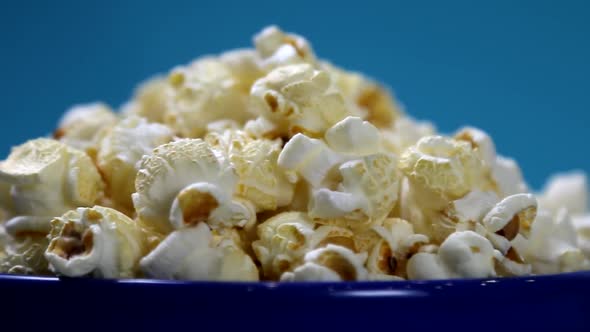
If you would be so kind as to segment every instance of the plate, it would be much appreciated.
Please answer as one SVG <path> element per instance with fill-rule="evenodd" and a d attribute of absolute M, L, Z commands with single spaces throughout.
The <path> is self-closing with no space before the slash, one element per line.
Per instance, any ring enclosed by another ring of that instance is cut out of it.
<path fill-rule="evenodd" d="M 248 331 L 252 330 L 269 331 L 468 331 L 590 331 L 590 271 L 566 274 L 515 278 L 425 281 L 331 283 L 289 283 L 261 282 L 257 283 L 197 282 L 142 280 L 106 280 L 79 278 L 52 278 L 0 275 L 1 316 L 4 322 L 30 330 L 44 331 L 53 329 L 82 331 L 107 330 L 217 331 L 221 330 Z"/>

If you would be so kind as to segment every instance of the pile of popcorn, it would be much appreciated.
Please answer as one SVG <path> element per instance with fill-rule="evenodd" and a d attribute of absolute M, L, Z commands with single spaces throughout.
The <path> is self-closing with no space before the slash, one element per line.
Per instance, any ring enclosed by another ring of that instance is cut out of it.
<path fill-rule="evenodd" d="M 66 112 L 53 136 L 31 140 L 15 148 L 0 165 L 0 273 L 128 278 L 207 280 L 342 281 L 503 277 L 558 273 L 590 269 L 590 214 L 587 207 L 588 192 L 585 173 L 574 171 L 554 175 L 540 193 L 531 193 L 515 160 L 497 154 L 493 141 L 483 130 L 467 126 L 449 135 L 439 133 L 432 124 L 409 117 L 388 89 L 374 80 L 319 59 L 306 39 L 271 25 L 253 37 L 254 48 L 232 50 L 217 56 L 202 56 L 192 62 L 172 69 L 166 77 L 154 77 L 140 85 L 132 98 L 117 113 L 103 103 L 78 104 Z"/>

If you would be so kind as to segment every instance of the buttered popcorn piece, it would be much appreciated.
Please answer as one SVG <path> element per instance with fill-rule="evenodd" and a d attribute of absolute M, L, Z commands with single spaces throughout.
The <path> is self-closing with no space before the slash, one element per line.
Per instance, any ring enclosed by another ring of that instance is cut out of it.
<path fill-rule="evenodd" d="M 436 128 L 432 123 L 425 121 L 418 121 L 408 116 L 403 116 L 396 120 L 391 128 L 386 128 L 380 131 L 383 137 L 383 144 L 386 150 L 400 155 L 405 149 L 415 144 L 421 137 L 431 136 L 436 133 Z"/>
<path fill-rule="evenodd" d="M 439 229 L 441 220 L 441 212 L 445 212 L 450 202 L 462 198 L 473 190 L 488 191 L 493 190 L 494 186 L 489 177 L 489 171 L 477 151 L 475 151 L 470 143 L 441 136 L 428 136 L 421 139 L 414 145 L 405 150 L 399 159 L 398 167 L 405 176 L 400 195 L 400 212 L 402 218 L 412 222 L 418 233 L 424 234 L 439 244 L 448 234 L 448 230 Z"/>
<path fill-rule="evenodd" d="M 311 238 L 314 232 L 314 224 L 309 217 L 305 213 L 297 212 L 285 212 L 277 215 L 265 221 L 257 227 L 258 239 L 252 245 L 254 251 L 262 266 L 262 271 L 267 278 L 277 278 L 283 273 L 291 270 L 297 264 L 310 248 L 310 244 Z"/>
<path fill-rule="evenodd" d="M 2 224 L 12 216 L 14 209 L 11 194 L 11 185 L 7 183 L 0 182 L 0 225 Z"/>
<path fill-rule="evenodd" d="M 106 105 L 102 103 L 96 102 L 94 103 L 75 105 L 66 112 L 59 122 L 57 130 L 54 133 L 54 138 L 59 140 L 69 146 L 88 153 L 91 157 L 95 157 L 97 152 L 100 140 L 104 130 L 116 124 L 118 120 L 117 115 Z"/>
<path fill-rule="evenodd" d="M 542 191 L 538 197 L 541 208 L 555 212 L 562 208 L 566 208 L 571 215 L 578 215 L 586 213 L 588 209 L 588 201 L 589 197 L 588 192 L 587 177 L 582 171 L 571 171 L 555 174 L 550 177 Z"/>
<path fill-rule="evenodd" d="M 494 264 L 494 250 L 492 244 L 484 237 L 472 231 L 464 231 L 451 234 L 441 245 L 436 254 L 430 253 L 418 253 L 411 258 L 408 263 L 407 271 L 409 279 L 436 279 L 459 278 L 479 278 L 492 277 L 496 275 Z"/>
<path fill-rule="evenodd" d="M 81 208 L 68 212 L 61 217 L 53 219 L 51 231 L 49 235 L 50 242 L 45 253 L 51 269 L 58 274 L 72 277 L 88 275 L 105 278 L 130 278 L 138 276 L 139 262 L 140 258 L 147 254 L 147 243 L 145 233 L 135 221 L 115 210 L 99 206 L 95 206 L 91 208 Z"/>
<path fill-rule="evenodd" d="M 233 197 L 238 180 L 236 173 L 229 163 L 223 160 L 219 160 L 209 145 L 201 139 L 182 139 L 161 146 L 155 149 L 151 155 L 145 155 L 141 162 L 135 183 L 136 191 L 133 195 L 133 202 L 139 218 L 148 225 L 162 232 L 168 233 L 172 230 L 206 222 L 214 227 L 221 226 L 238 226 L 242 227 L 256 218 L 254 207 L 250 202 Z"/>
<path fill-rule="evenodd" d="M 123 106 L 122 113 L 128 116 L 134 115 L 145 118 L 151 122 L 163 123 L 164 117 L 167 107 L 168 97 L 170 87 L 165 76 L 154 76 L 141 83 L 134 92 L 133 98 Z"/>
<path fill-rule="evenodd" d="M 214 234 L 206 223 L 200 223 L 195 226 L 177 230 L 168 235 L 153 251 L 141 260 L 141 268 L 147 277 L 162 279 L 200 280 L 232 281 L 257 281 L 259 277 L 257 268 L 253 261 L 243 250 L 236 240 L 236 236 L 223 236 Z"/>
<path fill-rule="evenodd" d="M 306 254 L 314 249 L 323 248 L 329 245 L 336 245 L 344 247 L 356 253 L 362 253 L 367 251 L 360 238 L 356 237 L 354 232 L 348 228 L 330 225 L 316 225 L 307 214 L 300 212 L 284 212 L 268 219 L 258 226 L 257 232 L 258 238 L 252 245 L 255 254 L 262 266 L 262 271 L 265 277 L 272 280 L 277 278 L 286 272 L 291 272 L 302 263 Z"/>
<path fill-rule="evenodd" d="M 311 138 L 302 134 L 296 135 L 284 146 L 277 163 L 296 179 L 301 178 L 310 185 L 312 192 L 308 207 L 310 215 L 316 222 L 324 224 L 335 224 L 353 227 L 367 227 L 384 219 L 393 208 L 397 200 L 400 176 L 397 170 L 397 159 L 393 155 L 381 152 L 381 142 L 377 128 L 357 117 L 347 117 L 327 130 L 324 140 Z"/>
<path fill-rule="evenodd" d="M 234 168 L 238 177 L 237 194 L 252 202 L 256 207 L 258 211 L 275 210 L 280 207 L 290 204 L 293 198 L 295 185 L 291 183 L 283 169 L 278 166 L 278 157 L 281 150 L 281 142 L 277 140 L 272 141 L 267 139 L 254 139 L 243 131 L 227 130 L 221 133 L 209 133 L 204 140 L 209 143 L 213 150 L 221 154 L 222 158 L 226 158 Z"/>
<path fill-rule="evenodd" d="M 520 168 L 515 160 L 498 155 L 495 162 L 492 167 L 492 177 L 497 187 L 497 191 L 504 197 L 510 195 L 529 192 L 529 190 L 527 185 L 523 178 Z"/>
<path fill-rule="evenodd" d="M 281 281 L 351 281 L 366 280 L 369 274 L 363 265 L 366 258 L 366 254 L 356 254 L 350 250 L 341 246 L 329 244 L 328 246 L 311 251 L 305 255 L 303 265 L 299 266 L 292 272 L 286 272 L 281 277 Z"/>
<path fill-rule="evenodd" d="M 261 60 L 260 66 L 264 69 L 268 71 L 281 66 L 304 63 L 315 64 L 316 60 L 314 53 L 310 44 L 306 39 L 298 35 L 284 32 L 278 26 L 269 26 L 254 36 L 253 40 L 257 52 Z"/>
<path fill-rule="evenodd" d="M 104 185 L 96 168 L 89 157 L 81 151 L 71 148 L 60 142 L 50 139 L 41 138 L 27 142 L 13 149 L 8 159 L 0 163 L 0 182 L 8 183 L 11 187 L 11 196 L 14 209 L 13 213 L 15 217 L 7 222 L 7 232 L 14 236 L 29 232 L 47 232 L 49 228 L 49 223 L 52 218 L 79 206 L 92 206 L 101 196 Z"/>
<path fill-rule="evenodd" d="M 409 148 L 400 156 L 399 167 L 410 180 L 412 184 L 424 190 L 436 194 L 445 199 L 458 199 L 474 189 L 485 190 L 491 186 L 487 178 L 487 172 L 479 155 L 472 147 L 470 143 L 441 136 L 428 136 L 421 139 L 414 145 Z"/>
<path fill-rule="evenodd" d="M 169 76 L 168 81 L 170 86 L 166 112 L 164 116 L 164 122 L 176 131 L 178 135 L 188 138 L 195 138 L 202 137 L 206 132 L 207 125 L 211 122 L 223 119 L 231 119 L 241 124 L 253 117 L 247 110 L 248 92 L 244 91 L 238 77 L 232 72 L 232 68 L 218 58 L 209 56 L 197 59 L 188 65 L 173 69 Z"/>
<path fill-rule="evenodd" d="M 357 109 L 357 113 L 377 127 L 381 129 L 390 128 L 404 115 L 401 106 L 395 99 L 391 91 L 377 82 L 357 72 L 353 72 L 344 70 L 324 61 L 320 67 L 330 73 L 333 79 L 334 86 L 341 92 L 348 104 Z"/>
<path fill-rule="evenodd" d="M 0 273 L 35 275 L 50 275 L 51 273 L 48 267 L 48 263 L 44 257 L 44 253 L 48 245 L 48 241 L 45 234 L 41 233 L 30 233 L 26 236 L 18 236 L 14 237 L 5 233 L 0 225 Z"/>
<path fill-rule="evenodd" d="M 316 69 L 308 64 L 299 64 L 279 67 L 254 83 L 250 92 L 252 103 L 252 110 L 272 123 L 275 127 L 267 134 L 272 133 L 278 137 L 284 136 L 291 137 L 298 133 L 303 133 L 311 137 L 322 137 L 325 131 L 337 122 L 352 114 L 347 109 L 343 98 L 338 91 L 330 90 L 331 79 L 328 73 Z"/>
<path fill-rule="evenodd" d="M 157 123 L 149 123 L 145 118 L 130 116 L 112 128 L 105 136 L 101 143 L 97 161 L 98 166 L 107 184 L 107 194 L 116 207 L 124 211 L 133 211 L 133 206 L 131 196 L 135 191 L 135 177 L 138 170 L 138 163 L 144 155 L 150 154 L 153 149 L 172 140 L 174 134 L 169 128 Z"/>
<path fill-rule="evenodd" d="M 546 211 L 540 211 L 532 225 L 528 242 L 528 246 L 525 255 L 532 265 L 534 273 L 545 274 L 586 270 L 590 268 L 590 264 L 578 246 L 578 237 L 571 218 L 566 209 L 559 209 L 556 214 Z"/>
<path fill-rule="evenodd" d="M 408 259 L 418 252 L 421 247 L 425 246 L 429 243 L 429 239 L 424 235 L 414 233 L 412 225 L 403 219 L 395 218 L 390 218 L 385 220 L 382 226 L 374 226 L 372 231 L 379 235 L 380 239 L 371 249 L 366 265 L 369 272 L 377 279 L 385 279 L 385 276 L 403 278 L 407 277 L 406 272 L 406 267 Z"/>

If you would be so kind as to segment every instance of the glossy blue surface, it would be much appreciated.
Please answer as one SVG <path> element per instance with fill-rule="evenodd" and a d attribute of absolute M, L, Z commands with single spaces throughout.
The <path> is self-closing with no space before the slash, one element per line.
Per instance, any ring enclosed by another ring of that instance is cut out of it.
<path fill-rule="evenodd" d="M 82 331 L 92 330 L 130 328 L 134 330 L 175 330 L 208 331 L 212 330 L 335 331 L 514 331 L 590 331 L 590 272 L 550 276 L 506 279 L 390 282 L 368 283 L 296 283 L 292 284 L 254 283 L 171 282 L 143 280 L 128 281 L 0 276 L 1 314 L 4 319 L 25 329 L 65 327 Z"/>

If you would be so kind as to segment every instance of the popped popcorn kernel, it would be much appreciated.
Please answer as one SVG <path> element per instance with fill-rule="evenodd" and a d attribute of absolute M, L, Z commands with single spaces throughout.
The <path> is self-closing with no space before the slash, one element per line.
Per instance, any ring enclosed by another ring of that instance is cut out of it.
<path fill-rule="evenodd" d="M 169 88 L 166 111 L 164 115 L 164 123 L 171 127 L 179 136 L 187 138 L 195 138 L 202 137 L 206 132 L 207 125 L 212 122 L 223 119 L 230 119 L 242 123 L 254 117 L 247 111 L 248 99 L 248 93 L 243 91 L 242 84 L 232 71 L 230 67 L 218 58 L 209 56 L 197 59 L 188 65 L 173 69 L 168 78 Z"/>
<path fill-rule="evenodd" d="M 339 68 L 327 62 L 322 62 L 321 67 L 332 75 L 333 79 L 334 85 L 342 94 L 346 100 L 353 107 L 358 108 L 358 114 L 363 116 L 364 119 L 381 129 L 390 128 L 399 119 L 404 115 L 402 107 L 394 97 L 391 91 L 377 82 L 365 76 L 358 72 L 349 71 Z"/>
<path fill-rule="evenodd" d="M 250 91 L 251 99 L 251 108 L 253 112 L 271 122 L 277 135 L 291 137 L 299 132 L 311 137 L 321 137 L 327 129 L 350 114 L 340 93 L 329 89 L 331 83 L 329 74 L 323 71 L 315 69 L 310 64 L 300 64 L 279 67 L 254 83 Z"/>
<path fill-rule="evenodd" d="M 192 217 L 187 220 L 186 216 L 193 216 L 193 211 L 198 211 L 212 227 L 242 227 L 257 217 L 251 202 L 234 197 L 238 179 L 234 169 L 223 159 L 218 159 L 210 145 L 200 139 L 183 139 L 159 146 L 149 155 L 145 155 L 141 161 L 135 182 L 136 193 L 132 195 L 134 206 L 139 218 L 158 231 L 167 233 L 173 230 L 189 226 L 194 223 Z M 210 199 L 192 199 L 190 204 L 183 204 L 185 197 L 196 198 L 208 197 Z M 202 215 L 206 211 L 206 216 Z"/>
<path fill-rule="evenodd" d="M 220 154 L 232 164 L 238 176 L 237 194 L 252 202 L 256 207 L 258 211 L 272 210 L 289 205 L 293 199 L 294 191 L 294 184 L 289 181 L 286 174 L 278 165 L 278 158 L 282 149 L 280 140 L 254 139 L 243 131 L 227 130 L 221 133 L 209 133 L 204 140 L 211 145 L 212 149 Z"/>
<path fill-rule="evenodd" d="M 143 231 L 135 221 L 115 210 L 95 205 L 93 208 L 81 208 L 67 212 L 64 216 L 52 219 L 49 237 L 50 242 L 44 254 L 54 272 L 71 277 L 89 275 L 106 278 L 132 278 L 138 276 L 139 259 L 147 254 L 147 248 L 146 237 Z"/>
<path fill-rule="evenodd" d="M 106 183 L 106 194 L 118 209 L 124 211 L 133 211 L 133 205 L 131 196 L 135 191 L 135 179 L 138 169 L 138 163 L 144 155 L 150 154 L 153 149 L 172 140 L 174 136 L 170 129 L 158 123 L 149 123 L 145 118 L 130 116 L 122 121 L 111 129 L 102 140 L 97 158 L 97 164 Z"/>
<path fill-rule="evenodd" d="M 117 115 L 106 104 L 99 102 L 83 104 L 76 105 L 67 110 L 60 120 L 58 126 L 53 135 L 53 138 L 60 141 L 73 148 L 86 152 L 91 158 L 95 158 L 98 149 L 99 143 L 105 130 L 115 125 L 118 121 Z"/>
<path fill-rule="evenodd" d="M 132 99 L 125 104 L 122 109 L 122 113 L 127 116 L 135 115 L 146 119 L 151 122 L 160 123 L 164 123 L 164 116 L 167 109 L 168 95 L 170 92 L 170 87 L 165 76 L 158 75 L 150 78 L 141 83 L 135 90 Z"/>
<path fill-rule="evenodd" d="M 53 139 L 39 138 L 25 143 L 13 149 L 7 160 L 0 163 L 0 182 L 10 186 L 10 194 L 13 218 L 7 221 L 9 233 L 46 232 L 53 217 L 80 206 L 90 206 L 100 199 L 103 193 L 104 184 L 95 166 L 89 156 L 82 152 Z"/>

